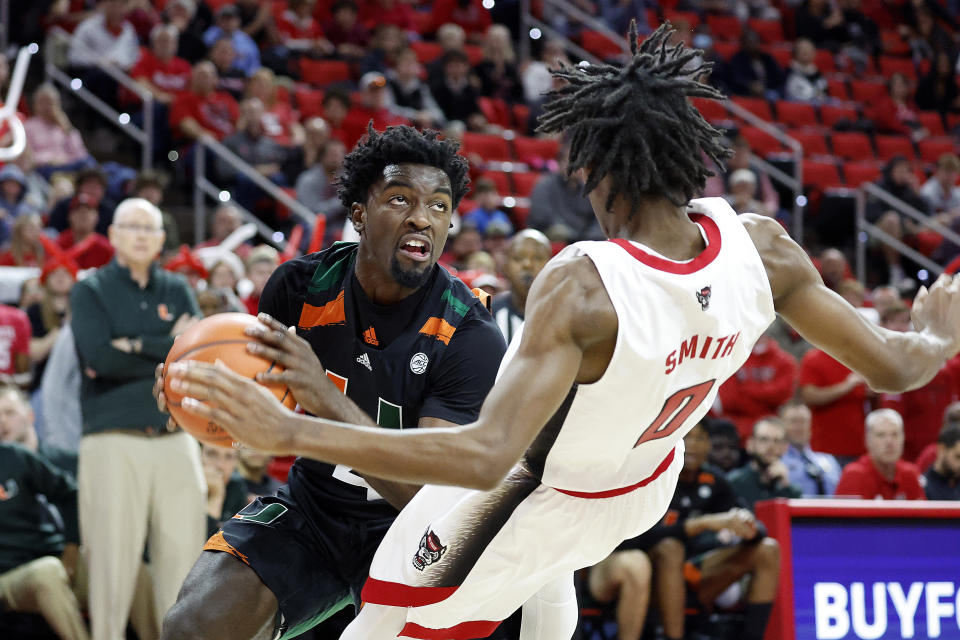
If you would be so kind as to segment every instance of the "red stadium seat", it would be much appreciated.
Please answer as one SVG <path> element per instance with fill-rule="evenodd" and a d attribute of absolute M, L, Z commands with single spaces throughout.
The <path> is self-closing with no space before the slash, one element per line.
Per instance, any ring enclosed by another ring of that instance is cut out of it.
<path fill-rule="evenodd" d="M 544 174 L 536 172 L 523 172 L 521 173 L 513 173 L 512 176 L 516 195 L 520 197 L 530 197 L 536 183 Z"/>
<path fill-rule="evenodd" d="M 786 134 L 798 141 L 803 146 L 804 157 L 831 155 L 827 143 L 826 136 L 818 130 L 808 129 L 787 130 Z"/>
<path fill-rule="evenodd" d="M 749 142 L 753 152 L 760 156 L 764 156 L 783 151 L 784 148 L 776 138 L 762 130 L 758 128 L 750 126 L 744 126 L 739 129 L 739 133 Z"/>
<path fill-rule="evenodd" d="M 666 10 L 664 13 L 664 18 L 670 21 L 679 29 L 681 25 L 679 24 L 685 22 L 687 26 L 691 31 L 696 29 L 699 25 L 700 21 L 698 15 L 693 12 L 686 11 Z"/>
<path fill-rule="evenodd" d="M 714 40 L 739 41 L 742 33 L 742 25 L 740 21 L 736 16 L 730 15 L 708 15 L 706 21 Z"/>
<path fill-rule="evenodd" d="M 503 99 L 486 97 L 478 97 L 478 105 L 481 111 L 488 122 L 499 126 L 506 129 L 511 128 L 512 120 L 509 107 Z"/>
<path fill-rule="evenodd" d="M 828 95 L 832 98 L 839 100 L 848 101 L 850 100 L 850 93 L 845 79 L 833 78 L 828 78 Z"/>
<path fill-rule="evenodd" d="M 707 98 L 690 98 L 691 102 L 694 106 L 709 123 L 716 123 L 730 120 L 730 116 L 725 106 L 719 101 Z"/>
<path fill-rule="evenodd" d="M 940 156 L 946 153 L 956 153 L 958 145 L 954 139 L 950 137 L 939 137 L 935 138 L 928 138 L 919 142 L 918 145 L 921 159 L 925 162 L 930 163 L 936 163 Z"/>
<path fill-rule="evenodd" d="M 803 182 L 805 186 L 822 191 L 832 188 L 838 188 L 843 186 L 837 166 L 832 162 L 827 162 L 805 161 L 803 165 Z"/>
<path fill-rule="evenodd" d="M 773 113 L 767 100 L 763 98 L 737 97 L 732 97 L 731 101 L 762 119 L 769 122 L 774 121 Z"/>
<path fill-rule="evenodd" d="M 817 49 L 814 62 L 815 66 L 823 73 L 834 73 L 837 69 L 833 54 L 831 51 L 824 49 Z"/>
<path fill-rule="evenodd" d="M 776 107 L 777 122 L 790 127 L 799 127 L 818 126 L 819 122 L 817 116 L 816 111 L 812 104 L 800 102 L 778 101 Z"/>
<path fill-rule="evenodd" d="M 857 188 L 867 182 L 873 182 L 879 179 L 882 175 L 882 166 L 873 162 L 849 162 L 843 165 L 843 172 L 848 186 L 852 188 Z"/>
<path fill-rule="evenodd" d="M 770 46 L 763 49 L 770 55 L 771 55 L 782 68 L 787 68 L 791 63 L 793 56 L 792 49 L 780 46 Z"/>
<path fill-rule="evenodd" d="M 521 162 L 537 166 L 541 166 L 547 161 L 555 159 L 557 157 L 560 145 L 558 140 L 527 137 L 519 136 L 513 140 L 517 160 Z"/>
<path fill-rule="evenodd" d="M 820 112 L 820 118 L 823 125 L 829 127 L 833 127 L 837 122 L 842 121 L 854 122 L 859 118 L 856 109 L 851 106 L 829 105 L 821 105 Z"/>
<path fill-rule="evenodd" d="M 501 196 L 506 196 L 511 194 L 513 190 L 509 174 L 501 171 L 484 171 L 480 176 L 480 178 L 486 178 L 492 180 Z M 476 186 L 474 182 L 472 186 Z"/>
<path fill-rule="evenodd" d="M 604 33 L 598 31 L 584 30 L 581 34 L 581 46 L 587 51 L 593 54 L 602 60 L 613 58 L 624 55 L 624 50 L 620 42 L 612 39 Z"/>
<path fill-rule="evenodd" d="M 528 132 L 530 127 L 529 123 L 530 119 L 530 109 L 527 105 L 519 103 L 512 106 L 512 118 L 514 128 L 519 132 L 525 136 Z"/>
<path fill-rule="evenodd" d="M 294 94 L 298 110 L 303 121 L 313 117 L 323 115 L 323 108 L 322 103 L 324 96 L 324 91 L 317 89 L 313 89 L 305 85 L 297 84 Z"/>
<path fill-rule="evenodd" d="M 302 57 L 299 62 L 301 79 L 310 85 L 322 87 L 330 84 L 348 81 L 352 78 L 349 63 L 333 60 L 314 60 L 307 57 Z"/>
<path fill-rule="evenodd" d="M 490 161 L 513 161 L 507 141 L 503 137 L 496 135 L 490 135 L 467 132 L 463 134 L 461 152 L 465 155 L 475 153 L 485 160 Z"/>
<path fill-rule="evenodd" d="M 764 43 L 771 44 L 778 43 L 784 41 L 784 37 L 782 23 L 778 20 L 752 19 L 748 19 L 748 27 L 757 33 L 760 38 Z"/>
<path fill-rule="evenodd" d="M 483 60 L 483 51 L 480 46 L 467 44 L 468 45 L 464 45 L 464 51 L 467 55 L 471 66 L 476 66 Z"/>
<path fill-rule="evenodd" d="M 918 119 L 926 130 L 933 136 L 945 136 L 946 132 L 941 114 L 934 111 L 920 111 L 918 114 Z"/>
<path fill-rule="evenodd" d="M 881 161 L 887 162 L 894 157 L 900 155 L 907 157 L 911 161 L 916 158 L 912 142 L 907 136 L 887 135 L 876 135 L 875 140 L 877 150 L 877 154 Z"/>
<path fill-rule="evenodd" d="M 878 82 L 855 80 L 851 82 L 851 92 L 853 100 L 862 104 L 874 104 L 881 100 L 889 94 L 885 83 Z"/>
<path fill-rule="evenodd" d="M 832 136 L 832 143 L 834 154 L 835 155 L 846 160 L 857 161 L 865 161 L 874 159 L 874 155 L 871 143 L 869 138 L 865 133 L 851 132 L 835 132 Z"/>
<path fill-rule="evenodd" d="M 410 47 L 416 52 L 418 60 L 423 64 L 427 64 L 443 55 L 443 47 L 438 43 L 420 40 L 415 40 L 410 43 Z"/>
<path fill-rule="evenodd" d="M 906 58 L 890 56 L 879 56 L 879 62 L 880 72 L 884 77 L 889 77 L 896 73 L 901 73 L 911 80 L 915 80 L 917 76 L 917 71 L 913 62 L 910 58 Z"/>
<path fill-rule="evenodd" d="M 950 114 L 946 114 L 947 126 L 948 131 L 953 133 L 957 133 L 957 130 L 960 129 L 960 114 Z"/>
<path fill-rule="evenodd" d="M 910 46 L 909 41 L 905 39 L 898 30 L 882 30 L 880 33 L 881 40 L 884 53 L 888 55 L 898 56 L 910 54 Z"/>
<path fill-rule="evenodd" d="M 733 42 L 728 42 L 718 41 L 714 43 L 713 48 L 717 55 L 728 61 L 739 51 L 740 47 L 739 43 Z"/>

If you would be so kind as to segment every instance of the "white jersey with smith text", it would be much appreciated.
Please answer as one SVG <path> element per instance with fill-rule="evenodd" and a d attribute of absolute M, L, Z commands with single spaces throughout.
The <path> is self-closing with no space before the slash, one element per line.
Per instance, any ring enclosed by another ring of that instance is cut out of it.
<path fill-rule="evenodd" d="M 760 256 L 737 215 L 722 198 L 692 200 L 687 211 L 698 225 L 708 246 L 697 258 L 682 262 L 670 260 L 643 245 L 625 240 L 579 242 L 566 248 L 560 256 L 586 255 L 594 262 L 618 316 L 618 341 L 607 371 L 597 383 L 576 385 L 554 417 L 548 423 L 526 455 L 526 463 L 545 485 L 574 492 L 604 492 L 632 486 L 651 476 L 678 445 L 682 438 L 711 407 L 720 385 L 745 362 L 755 342 L 775 318 L 771 290 Z M 501 373 L 515 352 L 522 335 L 514 339 L 501 366 Z"/>

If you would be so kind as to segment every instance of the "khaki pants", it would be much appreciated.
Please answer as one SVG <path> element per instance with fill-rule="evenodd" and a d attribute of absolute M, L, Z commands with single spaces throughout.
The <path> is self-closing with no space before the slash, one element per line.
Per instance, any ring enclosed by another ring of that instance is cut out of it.
<path fill-rule="evenodd" d="M 197 442 L 187 434 L 182 433 L 153 437 L 115 433 L 94 434 L 83 437 L 80 444 L 78 477 L 80 529 L 89 572 L 89 607 L 93 640 L 123 640 L 146 541 L 148 546 L 155 593 L 156 613 L 160 620 L 175 601 L 179 588 L 200 552 L 205 535 L 205 485 Z"/>
<path fill-rule="evenodd" d="M 58 636 L 64 640 L 90 640 L 81 615 L 78 600 L 71 588 L 69 577 L 59 558 L 52 556 L 45 556 L 20 566 L 0 575 L 0 600 L 8 610 L 20 612 L 41 614 Z"/>

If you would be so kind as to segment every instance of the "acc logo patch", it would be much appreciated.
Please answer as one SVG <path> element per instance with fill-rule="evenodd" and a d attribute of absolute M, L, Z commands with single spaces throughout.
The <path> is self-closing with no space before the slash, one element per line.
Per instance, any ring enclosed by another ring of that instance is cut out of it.
<path fill-rule="evenodd" d="M 410 364 L 410 368 L 413 373 L 418 375 L 422 374 L 426 371 L 429 360 L 426 354 L 422 352 L 418 352 L 411 357 Z"/>
<path fill-rule="evenodd" d="M 428 528 L 421 539 L 418 550 L 413 559 L 413 565 L 417 570 L 422 571 L 426 567 L 436 562 L 443 556 L 447 549 L 447 547 L 441 544 L 439 537 Z"/>

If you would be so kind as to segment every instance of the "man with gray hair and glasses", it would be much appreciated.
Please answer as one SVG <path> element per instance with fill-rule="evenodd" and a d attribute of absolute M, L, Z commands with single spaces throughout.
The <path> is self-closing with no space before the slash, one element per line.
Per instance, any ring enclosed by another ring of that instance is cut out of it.
<path fill-rule="evenodd" d="M 845 467 L 836 489 L 836 496 L 852 496 L 868 499 L 906 499 L 911 500 L 926 499 L 921 485 L 919 468 L 903 460 L 904 436 L 903 420 L 899 413 L 892 409 L 879 409 L 870 413 L 865 419 L 865 438 L 867 453 Z"/>
<path fill-rule="evenodd" d="M 159 617 L 172 605 L 205 535 L 205 484 L 197 444 L 187 433 L 166 431 L 166 419 L 158 410 L 151 394 L 156 363 L 164 359 L 176 336 L 195 322 L 200 313 L 193 294 L 183 277 L 164 271 L 156 262 L 164 243 L 161 211 L 146 199 L 130 198 L 118 204 L 108 235 L 116 257 L 93 275 L 76 284 L 71 293 L 71 325 L 82 370 L 81 399 L 83 426 L 79 455 L 78 488 L 80 531 L 89 562 L 90 610 L 93 640 L 119 640 L 124 638 L 134 588 L 147 539 L 154 579 L 156 611 Z"/>

